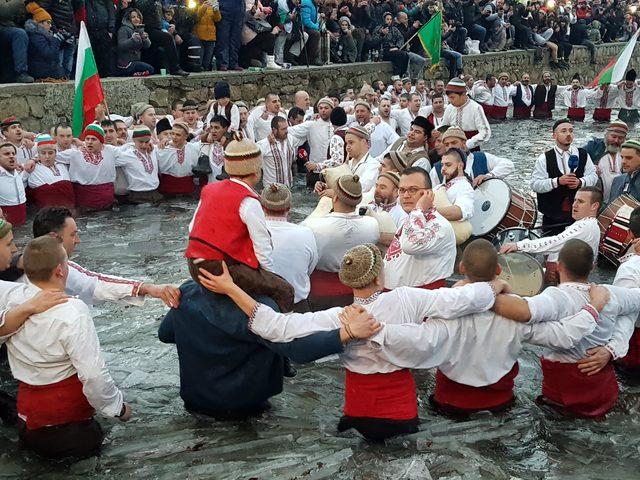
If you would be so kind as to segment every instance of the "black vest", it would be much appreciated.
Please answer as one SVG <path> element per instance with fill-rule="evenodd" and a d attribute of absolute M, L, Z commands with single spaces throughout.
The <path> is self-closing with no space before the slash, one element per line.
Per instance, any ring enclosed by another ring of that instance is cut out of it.
<path fill-rule="evenodd" d="M 534 105 L 538 106 L 542 105 L 545 101 L 546 92 L 546 88 L 542 83 L 536 86 L 534 93 Z M 549 110 L 553 110 L 555 107 L 555 98 L 557 87 L 556 85 L 551 85 L 549 91 L 548 98 Z"/>
<path fill-rule="evenodd" d="M 530 84 L 526 87 L 530 90 L 532 98 L 530 105 L 526 105 L 522 100 L 523 94 L 523 85 L 518 85 L 516 89 L 516 93 L 513 100 L 513 105 L 517 107 L 525 107 L 527 108 L 534 105 L 534 96 L 533 88 Z"/>
<path fill-rule="evenodd" d="M 571 219 L 571 208 L 577 189 L 571 189 L 563 185 L 558 185 L 558 187 L 546 193 L 537 193 L 539 211 L 548 217 L 560 219 Z M 558 178 L 564 174 L 558 167 L 555 148 L 545 152 L 546 164 L 546 168 L 549 178 Z M 583 178 L 588 155 L 585 149 L 578 148 L 579 158 L 578 166 L 574 172 L 578 178 Z M 568 205 L 568 212 L 566 207 Z"/>

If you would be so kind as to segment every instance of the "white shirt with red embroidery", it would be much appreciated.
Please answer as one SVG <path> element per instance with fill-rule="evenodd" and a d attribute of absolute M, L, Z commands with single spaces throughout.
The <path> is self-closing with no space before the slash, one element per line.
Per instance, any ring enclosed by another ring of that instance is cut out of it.
<path fill-rule="evenodd" d="M 631 109 L 638 109 L 640 106 L 640 87 L 635 83 L 631 89 L 627 89 L 625 85 L 618 89 L 618 102 L 617 106 L 620 108 Z"/>
<path fill-rule="evenodd" d="M 446 195 L 451 204 L 460 208 L 462 213 L 461 221 L 468 220 L 473 216 L 474 210 L 475 191 L 467 178 L 463 176 L 454 178 L 450 181 L 435 187 L 434 190 L 441 188 L 446 189 Z"/>
<path fill-rule="evenodd" d="M 563 89 L 558 88 L 558 92 L 562 101 L 564 106 L 570 108 L 585 108 L 589 99 L 593 98 L 597 93 L 598 90 L 593 90 L 581 88 L 579 89 L 573 89 L 570 85 Z"/>
<path fill-rule="evenodd" d="M 4 167 L 0 166 L 0 206 L 15 206 L 23 204 L 26 202 L 25 184 L 29 175 L 25 171 L 20 172 L 16 170 L 10 171 L 6 170 Z"/>
<path fill-rule="evenodd" d="M 71 181 L 83 185 L 97 185 L 115 182 L 116 177 L 115 162 L 116 157 L 119 153 L 119 147 L 114 147 L 110 145 L 105 145 L 101 151 L 94 153 L 89 152 L 84 146 L 78 149 L 70 149 L 58 152 L 56 159 L 58 162 L 69 165 L 69 172 Z"/>
<path fill-rule="evenodd" d="M 602 87 L 597 89 L 592 97 L 595 103 L 595 107 L 599 108 L 608 109 L 615 108 L 617 99 L 618 99 L 620 92 L 617 86 L 609 84 L 603 91 Z"/>
<path fill-rule="evenodd" d="M 596 172 L 602 181 L 603 187 L 603 203 L 608 204 L 613 180 L 618 176 L 622 174 L 622 158 L 619 152 L 611 154 L 607 153 L 601 158 L 596 166 Z"/>
<path fill-rule="evenodd" d="M 456 244 L 455 235 L 450 223 L 433 208 L 425 212 L 416 209 L 411 212 L 397 232 L 385 256 L 384 266 L 385 288 L 390 289 L 402 286 L 423 286 L 448 277 L 453 274 L 456 254 Z"/>
<path fill-rule="evenodd" d="M 288 138 L 282 141 L 277 140 L 273 144 L 267 139 L 256 142 L 262 153 L 262 166 L 263 176 L 262 181 L 264 186 L 274 183 L 281 183 L 291 188 L 292 182 L 292 166 L 296 159 L 297 149 L 297 145 L 292 138 Z"/>
<path fill-rule="evenodd" d="M 56 162 L 51 166 L 46 166 L 41 163 L 37 163 L 33 171 L 28 175 L 28 186 L 31 188 L 37 188 L 44 185 L 50 185 L 62 181 L 70 181 L 70 178 L 67 165 L 57 162 Z"/>
<path fill-rule="evenodd" d="M 488 141 L 491 136 L 491 128 L 481 105 L 475 101 L 469 100 L 463 106 L 457 107 L 449 103 L 445 108 L 445 112 L 443 118 L 443 125 L 454 125 L 460 127 L 463 131 L 468 132 L 477 131 L 478 133 L 467 139 L 467 148 L 472 149 L 481 146 L 482 143 Z"/>
<path fill-rule="evenodd" d="M 501 107 L 508 107 L 511 103 L 510 90 L 510 86 L 502 86 L 497 84 L 492 88 L 493 100 L 493 105 Z"/>
<path fill-rule="evenodd" d="M 367 205 L 375 212 L 381 212 L 383 211 L 389 213 L 395 223 L 397 228 L 399 228 L 408 216 L 408 215 L 397 201 L 393 203 L 387 204 L 377 204 L 374 200 Z"/>
<path fill-rule="evenodd" d="M 534 88 L 531 84 L 526 86 L 522 84 L 520 85 L 521 93 L 521 101 L 527 106 L 531 106 L 533 102 L 533 92 Z M 509 97 L 515 97 L 517 93 L 518 86 L 514 84 L 509 87 Z"/>
<path fill-rule="evenodd" d="M 491 89 L 487 86 L 486 82 L 482 80 L 477 80 L 474 84 L 472 88 L 471 95 L 474 100 L 480 104 L 493 105 L 493 93 Z"/>
<path fill-rule="evenodd" d="M 157 150 L 155 147 L 150 153 L 141 151 L 131 144 L 127 144 L 121 149 L 120 153 L 116 158 L 116 167 L 122 167 L 127 181 L 129 191 L 136 192 L 146 192 L 156 190 L 159 185 L 159 176 L 157 154 Z"/>
<path fill-rule="evenodd" d="M 171 144 L 163 148 L 158 148 L 157 153 L 158 167 L 161 174 L 166 174 L 175 177 L 185 177 L 192 176 L 192 168 L 197 165 L 199 157 L 201 153 L 201 146 L 200 142 L 187 142 L 183 147 L 177 148 Z"/>
<path fill-rule="evenodd" d="M 640 257 L 633 252 L 624 256 L 621 260 L 621 264 L 616 273 L 613 285 L 628 288 L 636 288 L 640 287 Z M 640 328 L 640 311 L 635 322 L 636 328 Z"/>

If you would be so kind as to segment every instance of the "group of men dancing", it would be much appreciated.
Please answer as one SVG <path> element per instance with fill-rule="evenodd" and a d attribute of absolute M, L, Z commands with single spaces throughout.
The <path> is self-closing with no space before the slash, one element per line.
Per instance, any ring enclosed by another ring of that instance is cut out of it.
<path fill-rule="evenodd" d="M 201 121 L 195 101 L 173 102 L 170 114 L 158 120 L 152 105 L 134 104 L 131 119 L 97 119 L 75 140 L 64 124 L 35 137 L 35 148 L 16 117 L 3 120 L 0 147 L 0 197 L 5 219 L 0 221 L 0 263 L 5 281 L 0 284 L 0 331 L 18 387 L 16 417 L 22 445 L 51 458 L 92 455 L 99 450 L 104 437 L 95 413 L 127 421 L 133 414 L 103 360 L 89 306 L 99 301 L 124 301 L 138 306 L 146 295 L 161 298 L 170 308 L 158 329 L 161 342 L 177 344 L 182 398 L 187 411 L 220 419 L 238 419 L 262 413 L 283 387 L 283 377 L 297 374 L 290 362 L 304 363 L 337 353 L 345 368 L 344 411 L 337 430 L 354 429 L 373 441 L 418 430 L 419 416 L 413 369 L 437 368 L 431 405 L 443 414 L 464 415 L 481 410 L 500 411 L 513 405 L 519 355 L 525 342 L 545 347 L 541 402 L 575 417 L 598 418 L 610 411 L 619 396 L 614 364 L 629 374 L 640 373 L 640 335 L 635 323 L 640 309 L 640 243 L 633 243 L 611 286 L 590 285 L 589 276 L 599 253 L 600 233 L 596 218 L 604 203 L 626 193 L 640 200 L 635 182 L 640 163 L 640 141 L 627 139 L 628 125 L 619 119 L 610 123 L 604 136 L 581 148 L 574 145 L 572 120 L 563 117 L 552 125 L 553 148 L 538 157 L 531 179 L 547 236 L 502 245 L 502 254 L 517 251 L 546 255 L 552 285 L 536 296 L 520 298 L 500 279 L 497 249 L 484 238 L 471 239 L 476 189 L 482 183 L 510 176 L 515 163 L 480 149 L 492 133 L 483 105 L 470 97 L 465 79 L 456 78 L 424 98 L 419 90 L 379 99 L 367 84 L 356 98 L 320 98 L 313 109 L 307 92 L 297 92 L 294 107 L 284 112 L 277 94 L 269 94 L 251 110 L 242 102 L 231 102 L 228 84 L 219 83 Z M 90 272 L 69 260 L 80 239 L 71 208 L 93 209 L 111 206 L 119 189 L 129 203 L 157 202 L 161 196 L 199 195 L 184 255 L 192 278 L 178 289 Z M 301 225 L 289 222 L 295 168 L 304 168 L 320 203 Z M 33 239 L 17 254 L 11 225 L 26 220 L 25 180 L 34 203 Z M 640 208 L 629 219 L 630 237 L 640 239 Z M 462 278 L 450 289 L 446 285 L 456 270 Z M 65 180 L 68 187 L 35 192 Z M 4 415 L 11 420 L 11 403 L 7 400 Z"/>

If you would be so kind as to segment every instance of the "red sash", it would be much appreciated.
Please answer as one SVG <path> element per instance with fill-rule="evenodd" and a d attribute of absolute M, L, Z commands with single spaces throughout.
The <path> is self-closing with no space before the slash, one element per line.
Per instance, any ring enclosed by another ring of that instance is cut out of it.
<path fill-rule="evenodd" d="M 436 404 L 449 409 L 454 409 L 469 412 L 473 411 L 498 409 L 503 408 L 511 403 L 514 397 L 513 392 L 514 380 L 518 374 L 520 365 L 516 362 L 510 371 L 498 381 L 493 384 L 481 387 L 475 387 L 462 384 L 454 381 L 450 379 L 439 370 L 437 370 L 436 377 L 436 383 L 433 398 Z"/>
<path fill-rule="evenodd" d="M 493 112 L 492 118 L 497 119 L 506 119 L 508 107 L 506 106 L 498 106 L 494 105 L 492 109 L 492 114 Z"/>
<path fill-rule="evenodd" d="M 415 382 L 409 369 L 405 369 L 389 373 L 361 374 L 351 372 L 347 368 L 345 378 L 345 402 L 343 412 L 345 416 L 400 420 L 409 420 L 417 417 L 417 402 Z"/>
<path fill-rule="evenodd" d="M 353 293 L 353 289 L 345 285 L 340 281 L 338 273 L 327 272 L 316 270 L 310 275 L 311 287 L 309 297 L 326 297 L 352 295 Z"/>
<path fill-rule="evenodd" d="M 75 194 L 76 206 L 97 209 L 101 209 L 110 208 L 115 200 L 115 189 L 113 183 L 109 183 L 94 185 L 82 185 L 77 183 L 73 183 L 73 186 Z"/>
<path fill-rule="evenodd" d="M 82 384 L 79 380 L 77 374 L 54 384 L 34 386 L 21 382 L 19 384 L 17 399 L 17 408 L 18 414 L 26 423 L 26 429 L 33 430 L 48 426 L 52 426 L 87 420 L 94 416 L 95 410 L 88 402 L 82 390 Z"/>
<path fill-rule="evenodd" d="M 593 120 L 596 121 L 606 121 L 606 122 L 610 121 L 611 117 L 611 109 L 609 108 L 597 108 L 597 106 L 594 110 L 593 115 Z"/>
<path fill-rule="evenodd" d="M 576 363 L 566 363 L 551 361 L 541 357 L 541 364 L 543 375 L 542 394 L 545 399 L 577 416 L 589 418 L 602 416 L 608 412 L 616 402 L 618 397 L 618 386 L 613 366 L 610 362 L 605 368 L 595 375 L 589 376 L 580 372 Z"/>
<path fill-rule="evenodd" d="M 489 118 L 493 116 L 493 105 L 487 104 L 481 104 L 481 105 L 486 116 L 487 117 Z"/>
<path fill-rule="evenodd" d="M 531 118 L 531 113 L 532 107 L 530 106 L 514 106 L 513 113 L 513 118 L 516 119 L 527 119 Z"/>
<path fill-rule="evenodd" d="M 579 108 L 569 107 L 568 110 L 567 114 L 568 118 L 573 120 L 580 121 L 584 121 L 585 117 L 585 108 Z"/>
<path fill-rule="evenodd" d="M 620 358 L 617 362 L 630 369 L 640 369 L 640 327 L 636 327 L 632 336 L 629 343 L 629 349 L 627 355 L 624 357 Z"/>
<path fill-rule="evenodd" d="M 549 107 L 549 103 L 548 102 L 544 102 L 544 103 L 535 106 L 534 109 L 533 113 L 533 117 L 537 119 L 547 119 L 552 118 L 552 112 Z"/>
<path fill-rule="evenodd" d="M 1 206 L 1 208 L 7 221 L 14 226 L 18 226 L 22 225 L 26 223 L 26 216 L 27 212 L 26 203 L 23 204 L 10 206 Z"/>
<path fill-rule="evenodd" d="M 166 174 L 160 174 L 160 182 L 158 191 L 164 195 L 189 195 L 193 194 L 195 189 L 193 176 L 177 177 Z"/>
<path fill-rule="evenodd" d="M 38 209 L 41 209 L 50 206 L 63 206 L 69 208 L 75 208 L 75 197 L 72 183 L 67 180 L 62 180 L 52 184 L 45 184 L 39 187 L 30 189 L 29 196 L 31 201 L 33 201 Z"/>
<path fill-rule="evenodd" d="M 421 285 L 412 287 L 412 288 L 416 288 L 428 290 L 435 290 L 437 289 L 446 287 L 446 281 L 445 279 L 441 279 L 433 282 L 429 284 Z M 382 291 L 387 292 L 391 291 L 391 289 L 386 289 L 386 288 Z"/>

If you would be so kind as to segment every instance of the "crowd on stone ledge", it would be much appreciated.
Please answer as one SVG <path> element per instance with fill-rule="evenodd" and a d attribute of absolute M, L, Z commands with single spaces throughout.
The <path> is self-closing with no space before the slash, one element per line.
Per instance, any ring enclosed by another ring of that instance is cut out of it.
<path fill-rule="evenodd" d="M 553 68 L 566 68 L 574 45 L 589 47 L 593 63 L 597 43 L 629 40 L 638 27 L 637 5 L 619 0 L 579 0 L 575 5 L 567 0 L 532 0 L 522 3 L 512 0 L 315 0 L 0 0 L 0 52 L 12 68 L 1 69 L 0 82 L 64 81 L 73 77 L 80 21 L 85 21 L 101 77 L 164 74 L 186 75 L 190 72 L 212 71 L 240 71 L 246 68 L 280 68 L 298 65 L 316 65 L 387 60 L 393 62 L 394 74 L 419 78 L 428 61 L 422 44 L 414 34 L 439 11 L 443 12 L 441 54 L 452 76 L 462 73 L 462 55 L 515 48 L 534 49 L 540 54 L 548 48 Z"/>

